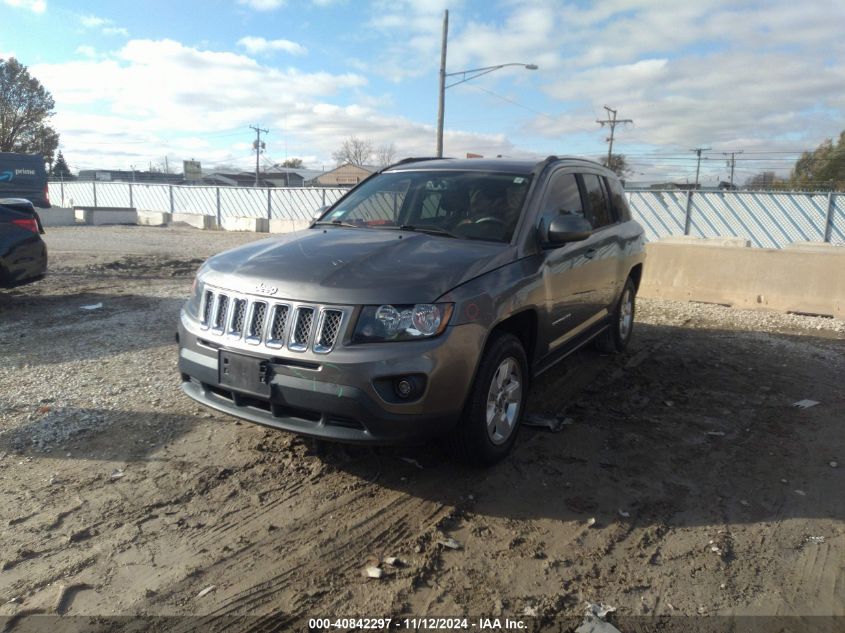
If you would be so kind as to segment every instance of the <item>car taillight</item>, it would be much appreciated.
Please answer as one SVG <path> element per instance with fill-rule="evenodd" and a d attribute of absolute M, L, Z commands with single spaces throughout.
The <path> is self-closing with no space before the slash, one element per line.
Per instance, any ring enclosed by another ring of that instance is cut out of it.
<path fill-rule="evenodd" d="M 49 185 L 45 183 L 44 193 L 44 197 L 48 206 L 51 206 L 49 195 Z"/>
<path fill-rule="evenodd" d="M 13 219 L 12 223 L 23 228 L 39 234 L 39 230 L 37 222 L 34 218 L 26 218 L 24 219 Z"/>

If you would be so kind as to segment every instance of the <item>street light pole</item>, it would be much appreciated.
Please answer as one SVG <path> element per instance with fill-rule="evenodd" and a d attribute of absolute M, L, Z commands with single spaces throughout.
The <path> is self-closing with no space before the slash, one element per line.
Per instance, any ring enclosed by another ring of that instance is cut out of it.
<path fill-rule="evenodd" d="M 441 159 L 443 155 L 443 142 L 445 107 L 445 93 L 446 89 L 508 66 L 521 66 L 528 70 L 538 70 L 537 64 L 509 63 L 461 71 L 446 73 L 446 61 L 448 30 L 448 9 L 444 13 L 442 34 L 441 61 L 439 75 L 438 107 L 436 149 L 436 156 Z M 461 75 L 461 79 L 446 86 L 446 77 Z"/>
<path fill-rule="evenodd" d="M 448 20 L 449 12 L 445 9 L 442 30 L 441 59 L 439 74 L 438 108 L 437 127 L 436 156 L 440 159 L 443 155 L 443 134 L 444 122 L 446 66 L 447 45 L 448 33 Z"/>

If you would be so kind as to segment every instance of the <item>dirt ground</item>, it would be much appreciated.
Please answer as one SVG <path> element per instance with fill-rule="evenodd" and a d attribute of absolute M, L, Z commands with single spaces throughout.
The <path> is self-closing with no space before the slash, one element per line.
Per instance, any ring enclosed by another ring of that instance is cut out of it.
<path fill-rule="evenodd" d="M 174 335 L 179 309 L 201 260 L 212 253 L 261 236 L 198 231 L 185 228 L 75 227 L 47 230 L 52 272 L 44 281 L 0 294 L 0 628 L 25 630 L 35 614 L 65 614 L 80 626 L 113 628 L 112 616 L 187 616 L 168 620 L 167 630 L 305 630 L 309 618 L 458 616 L 516 618 L 536 629 L 569 630 L 581 621 L 586 601 L 617 607 L 607 619 L 624 632 L 649 624 L 684 622 L 687 631 L 727 616 L 781 616 L 798 631 L 845 625 L 845 324 L 823 319 L 744 312 L 721 307 L 641 300 L 631 349 L 618 357 L 582 350 L 535 381 L 529 408 L 533 417 L 567 418 L 559 432 L 523 427 L 514 455 L 494 469 L 478 471 L 455 462 L 441 445 L 374 449 L 318 444 L 207 410 L 180 394 Z M 382 562 L 383 578 L 367 579 L 365 567 Z M 790 406 L 803 398 L 820 403 L 808 409 Z"/>

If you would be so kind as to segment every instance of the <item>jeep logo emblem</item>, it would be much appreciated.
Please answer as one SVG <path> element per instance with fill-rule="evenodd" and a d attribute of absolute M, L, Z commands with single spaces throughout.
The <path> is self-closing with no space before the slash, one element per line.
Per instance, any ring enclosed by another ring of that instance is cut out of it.
<path fill-rule="evenodd" d="M 255 292 L 259 294 L 268 295 L 274 295 L 278 292 L 278 288 L 273 286 L 268 286 L 263 283 L 259 283 L 255 288 Z"/>

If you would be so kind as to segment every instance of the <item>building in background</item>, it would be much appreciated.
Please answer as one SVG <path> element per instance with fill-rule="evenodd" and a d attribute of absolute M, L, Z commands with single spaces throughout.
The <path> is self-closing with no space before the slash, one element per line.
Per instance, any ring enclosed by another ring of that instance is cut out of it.
<path fill-rule="evenodd" d="M 307 186 L 340 187 L 350 187 L 357 184 L 380 169 L 377 166 L 357 165 L 346 163 L 330 171 L 324 172 L 320 172 L 320 175 L 307 182 Z"/>

